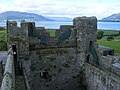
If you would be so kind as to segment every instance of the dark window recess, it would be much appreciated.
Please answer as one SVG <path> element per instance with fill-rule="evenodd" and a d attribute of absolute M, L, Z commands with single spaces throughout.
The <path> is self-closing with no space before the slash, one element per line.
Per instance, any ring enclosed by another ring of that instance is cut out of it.
<path fill-rule="evenodd" d="M 19 64 L 17 60 L 17 50 L 16 45 L 12 45 L 13 54 L 14 64 L 15 70 L 15 74 L 18 75 L 19 73 Z"/>
<path fill-rule="evenodd" d="M 114 51 L 109 51 L 109 55 L 114 55 Z"/>
<path fill-rule="evenodd" d="M 108 54 L 108 52 L 107 51 L 103 51 L 103 56 L 107 56 Z"/>
<path fill-rule="evenodd" d="M 40 77 L 45 79 L 49 79 L 50 77 L 49 72 L 45 71 L 44 72 L 40 72 Z"/>
<path fill-rule="evenodd" d="M 90 56 L 91 55 L 87 55 L 87 60 L 89 63 Z"/>
<path fill-rule="evenodd" d="M 80 90 L 87 90 L 87 87 L 84 85 L 82 85 L 82 89 Z"/>
<path fill-rule="evenodd" d="M 90 45 L 94 44 L 92 43 L 94 42 L 90 41 Z"/>
<path fill-rule="evenodd" d="M 112 50 L 110 51 L 103 51 L 103 56 L 112 55 L 114 55 L 114 51 Z"/>
<path fill-rule="evenodd" d="M 17 52 L 16 45 L 12 45 L 13 52 L 14 58 L 14 60 L 18 61 L 17 60 Z"/>
<path fill-rule="evenodd" d="M 55 66 L 54 64 L 54 68 L 57 68 L 56 64 Z"/>
<path fill-rule="evenodd" d="M 28 30 L 29 36 L 32 36 L 34 28 L 32 23 L 28 23 Z"/>

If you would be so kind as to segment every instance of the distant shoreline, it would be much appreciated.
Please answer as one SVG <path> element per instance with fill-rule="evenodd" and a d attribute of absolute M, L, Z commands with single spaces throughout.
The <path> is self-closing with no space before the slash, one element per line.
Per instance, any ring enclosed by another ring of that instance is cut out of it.
<path fill-rule="evenodd" d="M 32 21 L 27 20 L 25 21 L 32 22 L 74 22 L 72 20 L 70 21 L 58 21 L 58 20 L 46 21 L 45 20 L 41 21 L 37 20 L 38 21 L 34 21 L 30 20 Z M 120 22 L 120 21 L 113 21 L 101 20 L 97 20 L 97 22 Z M 14 21 L 21 22 L 23 20 L 9 20 L 10 21 Z M 7 20 L 3 20 L 5 21 L 0 21 L 1 22 L 6 22 Z"/>
<path fill-rule="evenodd" d="M 36 26 L 39 27 L 44 27 L 50 29 L 48 28 L 59 29 L 60 27 L 60 25 L 73 25 L 73 24 L 72 20 L 71 22 L 65 21 L 67 22 L 63 21 L 59 22 L 61 21 L 35 21 Z M 106 21 L 103 22 L 98 20 L 97 23 L 97 28 L 100 29 L 110 30 L 114 30 L 119 31 L 120 29 L 120 22 L 104 22 Z M 0 22 L 0 27 L 5 27 L 6 26 L 6 22 Z M 20 22 L 17 23 L 18 27 L 20 26 Z"/>
<path fill-rule="evenodd" d="M 120 22 L 120 21 L 113 21 L 101 20 L 97 20 L 97 22 Z"/>
<path fill-rule="evenodd" d="M 102 29 L 97 29 L 97 31 L 110 31 L 119 32 L 120 30 L 114 30 Z"/>

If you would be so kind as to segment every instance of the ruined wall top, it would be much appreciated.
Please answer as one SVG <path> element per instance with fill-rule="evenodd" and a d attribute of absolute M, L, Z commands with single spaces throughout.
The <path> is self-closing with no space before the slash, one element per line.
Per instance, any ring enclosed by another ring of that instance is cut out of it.
<path fill-rule="evenodd" d="M 93 43 L 96 39 L 97 22 L 97 19 L 94 17 L 78 17 L 73 20 L 73 25 L 61 25 L 59 29 L 55 31 L 55 33 L 54 37 L 52 37 L 50 36 L 50 32 L 48 32 L 48 30 L 43 27 L 37 27 L 35 26 L 35 22 L 31 22 L 21 21 L 20 27 L 17 26 L 17 22 L 15 21 L 7 21 L 8 38 L 12 38 L 8 40 L 14 42 L 14 39 L 19 37 L 20 40 L 21 38 L 21 42 L 23 38 L 25 39 L 26 37 L 26 41 L 28 41 L 31 47 L 38 48 L 49 47 L 47 46 L 52 47 L 76 47 L 78 43 L 77 43 L 79 40 L 82 41 L 86 39 L 86 41 L 89 37 L 89 41 L 93 41 Z M 87 45 L 87 43 L 83 43 L 85 48 Z M 82 45 L 82 42 L 81 43 Z"/>

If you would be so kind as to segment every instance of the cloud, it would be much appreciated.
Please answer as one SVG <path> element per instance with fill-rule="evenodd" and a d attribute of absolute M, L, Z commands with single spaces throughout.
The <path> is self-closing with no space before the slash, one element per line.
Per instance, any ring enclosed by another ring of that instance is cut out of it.
<path fill-rule="evenodd" d="M 61 1 L 57 0 L 15 0 L 15 2 L 11 4 L 2 4 L 1 2 L 0 7 L 0 12 L 8 11 L 12 10 L 13 11 L 17 11 L 30 12 L 39 14 L 49 16 L 66 16 L 70 17 L 83 16 L 97 16 L 99 20 L 100 19 L 104 17 L 108 16 L 115 13 L 120 13 L 120 8 L 119 10 L 120 3 L 114 2 L 115 3 L 111 2 L 113 3 L 107 2 L 102 1 L 104 0 L 98 0 L 100 1 L 96 0 L 90 1 L 88 3 L 88 0 L 59 0 Z"/>

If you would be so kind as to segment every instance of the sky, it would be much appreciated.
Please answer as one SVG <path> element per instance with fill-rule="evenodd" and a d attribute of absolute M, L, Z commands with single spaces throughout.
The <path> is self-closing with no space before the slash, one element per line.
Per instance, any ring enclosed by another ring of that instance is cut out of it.
<path fill-rule="evenodd" d="M 7 11 L 16 11 L 25 12 L 34 13 L 45 16 L 64 17 L 68 17 L 72 18 L 82 16 L 95 16 L 99 19 L 101 19 L 105 17 L 109 16 L 116 13 L 120 13 L 120 0 L 0 0 L 0 13 Z"/>

